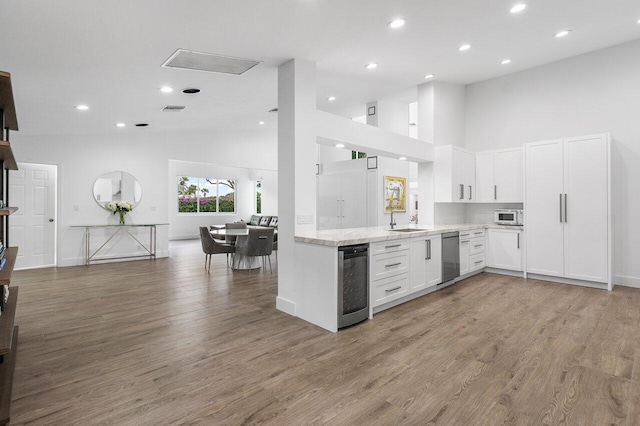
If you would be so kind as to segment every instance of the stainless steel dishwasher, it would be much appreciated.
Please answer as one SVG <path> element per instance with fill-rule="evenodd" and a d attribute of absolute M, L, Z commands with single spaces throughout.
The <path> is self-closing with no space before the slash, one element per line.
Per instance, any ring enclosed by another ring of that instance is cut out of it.
<path fill-rule="evenodd" d="M 442 233 L 442 282 L 441 286 L 445 285 L 450 281 L 460 276 L 459 234 L 459 232 L 454 232 Z"/>

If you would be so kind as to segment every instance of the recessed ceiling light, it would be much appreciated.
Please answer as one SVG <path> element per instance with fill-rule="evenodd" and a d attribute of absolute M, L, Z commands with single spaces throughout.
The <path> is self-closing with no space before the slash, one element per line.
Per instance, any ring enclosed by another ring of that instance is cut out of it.
<path fill-rule="evenodd" d="M 160 88 L 160 91 L 164 93 L 169 93 L 173 91 L 174 90 L 170 87 L 168 86 L 164 86 Z"/>
<path fill-rule="evenodd" d="M 343 144 L 339 143 L 334 145 L 336 146 L 334 147 L 339 148 L 343 148 L 346 146 Z"/>
<path fill-rule="evenodd" d="M 408 158 L 404 157 L 399 157 L 398 159 L 402 161 L 406 160 Z"/>
<path fill-rule="evenodd" d="M 370 69 L 374 69 L 379 65 L 376 63 L 370 63 L 366 65 L 365 68 Z"/>
<path fill-rule="evenodd" d="M 501 64 L 504 65 L 510 64 L 513 61 L 510 59 L 503 59 L 505 60 L 501 61 Z"/>
<path fill-rule="evenodd" d="M 149 125 L 148 123 L 138 123 L 134 125 L 137 127 L 145 127 Z"/>
<path fill-rule="evenodd" d="M 636 22 L 639 24 L 640 24 L 640 19 Z"/>
<path fill-rule="evenodd" d="M 405 25 L 406 21 L 406 19 L 402 18 L 397 18 L 388 23 L 388 27 L 394 29 L 399 28 Z"/>
<path fill-rule="evenodd" d="M 201 90 L 196 88 L 189 88 L 182 90 L 182 93 L 187 94 L 196 94 L 201 92 Z"/>
<path fill-rule="evenodd" d="M 336 99 L 336 97 L 332 96 L 331 96 L 326 99 L 329 101 L 335 101 Z"/>
<path fill-rule="evenodd" d="M 430 79 L 436 76 L 434 75 L 436 74 L 428 74 L 423 77 L 426 79 Z"/>
<path fill-rule="evenodd" d="M 258 123 L 259 125 L 263 125 L 266 123 L 263 121 L 259 121 Z"/>
<path fill-rule="evenodd" d="M 520 3 L 515 5 L 510 9 L 511 14 L 512 13 L 518 13 L 526 9 L 527 5 L 523 3 Z"/>
<path fill-rule="evenodd" d="M 469 44 L 464 44 L 459 47 L 459 51 L 465 51 L 470 49 L 471 47 L 471 45 Z"/>
<path fill-rule="evenodd" d="M 563 30 L 554 35 L 557 38 L 561 38 L 566 36 L 569 35 L 569 34 L 571 30 Z"/>
<path fill-rule="evenodd" d="M 87 110 L 90 108 L 86 105 L 80 104 L 82 105 L 78 105 L 77 104 L 76 109 L 81 110 Z"/>
<path fill-rule="evenodd" d="M 120 128 L 125 127 L 125 123 L 117 123 L 116 126 Z"/>

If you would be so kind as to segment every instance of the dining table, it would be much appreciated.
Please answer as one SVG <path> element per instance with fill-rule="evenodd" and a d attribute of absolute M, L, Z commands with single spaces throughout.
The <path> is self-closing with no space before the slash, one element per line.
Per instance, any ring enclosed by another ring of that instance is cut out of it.
<path fill-rule="evenodd" d="M 260 257 L 248 256 L 237 254 L 232 255 L 232 261 L 231 268 L 235 270 L 244 270 L 257 269 L 263 267 Z M 216 239 L 220 239 L 224 240 L 226 236 L 234 236 L 238 238 L 248 238 L 250 228 L 236 229 L 225 229 L 224 227 L 212 226 L 210 228 L 210 234 Z M 274 229 L 274 240 L 277 240 L 277 229 Z M 261 230 L 265 228 L 257 228 Z"/>

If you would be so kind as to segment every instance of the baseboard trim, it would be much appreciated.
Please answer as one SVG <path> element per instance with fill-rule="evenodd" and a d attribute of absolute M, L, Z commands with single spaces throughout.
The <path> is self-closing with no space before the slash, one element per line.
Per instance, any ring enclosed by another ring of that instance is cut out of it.
<path fill-rule="evenodd" d="M 276 309 L 293 316 L 296 316 L 296 304 L 293 302 L 287 299 L 286 299 L 279 296 L 276 299 Z"/>
<path fill-rule="evenodd" d="M 490 273 L 505 275 L 517 277 L 521 278 L 524 277 L 524 272 L 520 271 L 516 271 L 501 269 L 487 267 L 486 269 L 485 267 L 485 272 Z"/>
<path fill-rule="evenodd" d="M 173 235 L 169 236 L 168 240 L 170 241 L 187 240 L 199 239 L 199 235 L 197 234 L 188 234 L 186 235 Z"/>
<path fill-rule="evenodd" d="M 579 285 L 580 286 L 599 289 L 608 290 L 607 283 L 603 283 L 570 279 L 559 277 L 549 276 L 537 274 L 527 273 L 527 279 L 531 279 L 552 282 L 564 284 Z"/>
<path fill-rule="evenodd" d="M 640 278 L 636 277 L 626 276 L 615 276 L 614 279 L 614 285 L 618 285 L 628 287 L 636 288 L 640 288 Z"/>

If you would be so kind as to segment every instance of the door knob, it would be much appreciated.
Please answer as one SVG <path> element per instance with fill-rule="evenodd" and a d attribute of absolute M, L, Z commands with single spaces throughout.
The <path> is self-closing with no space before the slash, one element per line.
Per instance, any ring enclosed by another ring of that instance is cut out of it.
<path fill-rule="evenodd" d="M 54 222 L 54 219 L 53 218 L 49 218 L 49 222 Z"/>

